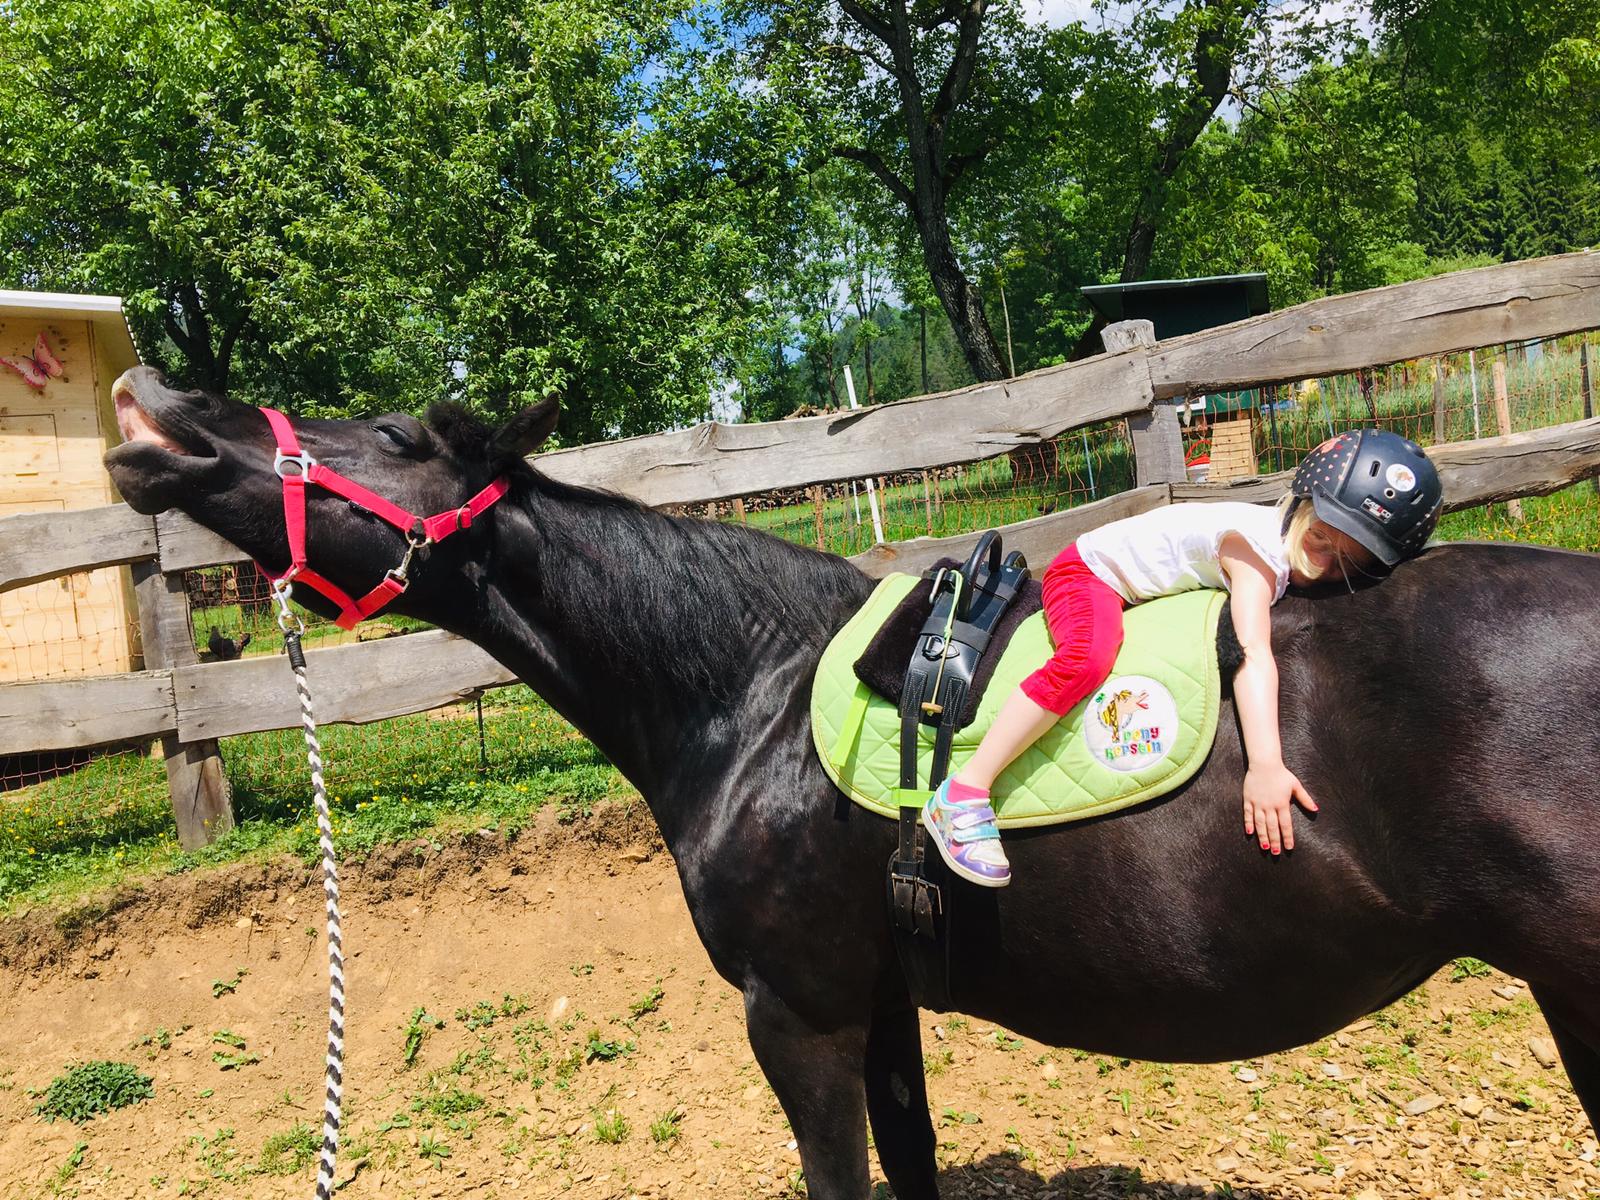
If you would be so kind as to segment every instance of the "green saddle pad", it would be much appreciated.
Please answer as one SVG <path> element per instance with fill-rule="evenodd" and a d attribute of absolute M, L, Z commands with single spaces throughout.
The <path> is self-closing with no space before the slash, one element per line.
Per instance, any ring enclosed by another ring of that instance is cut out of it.
<path fill-rule="evenodd" d="M 993 791 L 993 803 L 1001 828 L 1049 825 L 1116 811 L 1165 794 L 1188 780 L 1202 765 L 1216 733 L 1220 693 L 1215 630 L 1226 593 L 1208 590 L 1187 592 L 1134 606 L 1125 611 L 1125 640 L 1109 678 L 1001 774 Z M 846 795 L 873 812 L 895 818 L 899 805 L 899 716 L 896 706 L 858 681 L 852 667 L 888 615 L 912 588 L 927 585 L 914 575 L 895 573 L 885 578 L 824 651 L 813 685 L 811 711 L 815 746 L 829 776 Z M 1025 619 L 1002 655 L 970 725 L 953 735 L 951 773 L 972 753 L 1003 701 L 1024 678 L 1049 658 L 1052 646 L 1042 612 Z M 934 728 L 919 724 L 919 781 L 926 781 L 931 763 Z M 919 787 L 905 801 L 920 804 L 929 793 Z"/>

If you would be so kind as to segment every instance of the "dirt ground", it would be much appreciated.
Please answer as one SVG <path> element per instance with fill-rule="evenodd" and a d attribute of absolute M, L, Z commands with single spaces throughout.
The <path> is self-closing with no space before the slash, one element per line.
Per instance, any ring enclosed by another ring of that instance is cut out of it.
<path fill-rule="evenodd" d="M 610 812 L 570 828 L 546 822 L 510 843 L 487 831 L 446 847 L 417 842 L 348 867 L 343 878 L 348 991 L 344 1140 L 339 1175 L 343 1197 L 784 1197 L 804 1194 L 793 1138 L 747 1047 L 738 996 L 713 973 L 688 919 L 675 874 L 645 815 Z M 1310 1048 L 1243 1063 L 1172 1067 L 1054 1050 L 962 1017 L 925 1015 L 924 1040 L 945 1197 L 1248 1197 L 1259 1200 L 1337 1197 L 1600 1197 L 1596 1138 L 1558 1065 L 1547 1065 L 1549 1033 L 1522 986 L 1497 974 L 1452 981 L 1445 972 L 1403 1002 Z M 293 1150 L 319 1135 L 326 1008 L 320 881 L 315 871 L 286 862 L 167 878 L 90 913 L 25 915 L 0 924 L 0 1196 L 307 1197 L 316 1168 Z M 43 1089 L 72 1062 L 129 1061 L 153 1078 L 154 1098 L 78 1126 L 33 1115 Z"/>

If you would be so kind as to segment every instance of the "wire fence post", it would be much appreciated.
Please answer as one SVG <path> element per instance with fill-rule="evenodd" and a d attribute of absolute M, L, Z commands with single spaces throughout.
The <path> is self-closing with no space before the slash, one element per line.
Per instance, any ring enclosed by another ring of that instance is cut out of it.
<path fill-rule="evenodd" d="M 1590 419 L 1594 416 L 1589 359 L 1588 337 L 1583 335 L 1580 339 L 1580 377 L 1584 419 Z M 1600 474 L 1596 474 L 1592 482 L 1596 492 L 1600 494 Z"/>
<path fill-rule="evenodd" d="M 1441 445 L 1448 441 L 1448 433 L 1445 402 L 1445 365 L 1442 357 L 1436 357 L 1433 361 L 1433 378 L 1432 382 L 1433 400 L 1433 440 L 1436 445 Z"/>
<path fill-rule="evenodd" d="M 1506 380 L 1506 367 L 1505 356 L 1495 358 L 1492 369 L 1496 419 L 1499 435 L 1508 436 L 1512 431 Z M 1507 510 L 1512 522 L 1521 523 L 1524 518 L 1523 507 L 1520 499 L 1513 498 L 1507 501 Z"/>

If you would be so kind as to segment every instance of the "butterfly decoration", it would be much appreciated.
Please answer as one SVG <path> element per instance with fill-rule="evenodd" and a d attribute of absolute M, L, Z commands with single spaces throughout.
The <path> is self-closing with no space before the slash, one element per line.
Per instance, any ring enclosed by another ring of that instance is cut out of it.
<path fill-rule="evenodd" d="M 50 378 L 60 378 L 63 374 L 64 368 L 51 349 L 45 333 L 42 331 L 37 335 L 32 355 L 0 356 L 0 364 L 18 373 L 31 387 L 42 390 Z"/>

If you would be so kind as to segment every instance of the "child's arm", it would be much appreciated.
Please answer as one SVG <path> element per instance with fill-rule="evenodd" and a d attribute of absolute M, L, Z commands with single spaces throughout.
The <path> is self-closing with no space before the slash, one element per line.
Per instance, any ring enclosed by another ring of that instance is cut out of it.
<path fill-rule="evenodd" d="M 1277 854 L 1284 848 L 1293 849 L 1292 807 L 1295 799 L 1315 813 L 1317 806 L 1295 775 L 1283 763 L 1279 730 L 1278 675 L 1270 640 L 1270 610 L 1276 591 L 1274 574 L 1243 536 L 1232 532 L 1224 537 L 1218 558 L 1230 581 L 1232 618 L 1237 637 L 1244 653 L 1244 662 L 1234 677 L 1233 692 L 1243 734 L 1248 765 L 1243 790 L 1245 833 L 1257 836 L 1262 848 Z"/>

